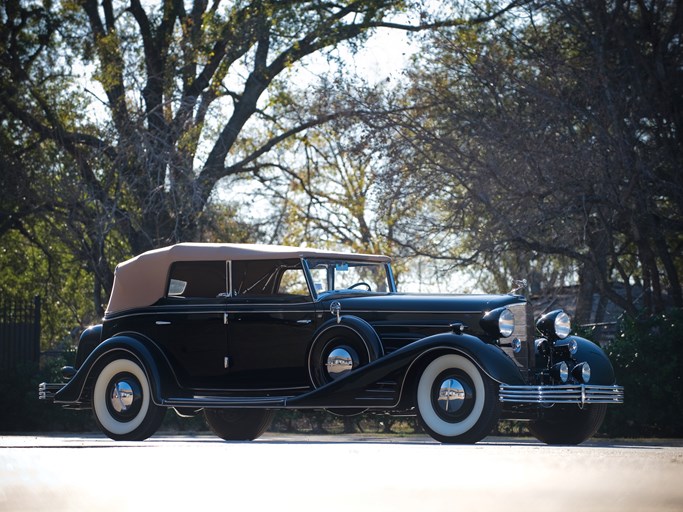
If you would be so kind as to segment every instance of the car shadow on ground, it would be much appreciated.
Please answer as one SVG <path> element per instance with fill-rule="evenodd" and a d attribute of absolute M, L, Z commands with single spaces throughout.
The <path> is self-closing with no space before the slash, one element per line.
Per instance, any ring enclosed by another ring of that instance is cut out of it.
<path fill-rule="evenodd" d="M 264 445 L 342 445 L 346 444 L 379 445 L 395 444 L 404 446 L 417 445 L 422 446 L 429 445 L 454 448 L 475 446 L 481 448 L 489 446 L 530 447 L 545 447 L 548 446 L 530 437 L 507 437 L 489 436 L 475 445 L 444 445 L 424 435 L 358 434 L 295 434 L 267 433 L 255 441 L 226 441 L 210 434 L 191 434 L 161 433 L 144 441 L 115 441 L 96 433 L 80 434 L 64 433 L 32 434 L 4 435 L 0 436 L 0 448 L 67 448 L 71 449 L 88 448 L 160 447 L 172 444 L 207 445 L 253 444 Z M 594 438 L 576 446 L 569 445 L 557 445 L 557 447 L 569 447 L 591 449 L 595 448 L 634 449 L 648 450 L 672 447 L 683 447 L 683 439 L 608 439 Z"/>

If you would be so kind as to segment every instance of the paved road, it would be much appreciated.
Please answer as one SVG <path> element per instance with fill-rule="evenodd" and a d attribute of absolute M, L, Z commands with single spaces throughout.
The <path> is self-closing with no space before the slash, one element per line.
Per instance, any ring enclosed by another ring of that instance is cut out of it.
<path fill-rule="evenodd" d="M 505 511 L 569 511 L 574 512 L 683 511 L 683 443 L 664 442 L 591 442 L 578 447 L 549 447 L 530 440 L 490 438 L 474 446 L 442 446 L 425 437 L 390 438 L 366 436 L 293 436 L 268 434 L 253 443 L 227 443 L 213 437 L 155 437 L 143 443 L 117 443 L 101 437 L 51 436 L 0 436 L 0 511 L 110 511 L 133 510 L 155 511 L 191 510 L 358 512 L 363 511 Z"/>

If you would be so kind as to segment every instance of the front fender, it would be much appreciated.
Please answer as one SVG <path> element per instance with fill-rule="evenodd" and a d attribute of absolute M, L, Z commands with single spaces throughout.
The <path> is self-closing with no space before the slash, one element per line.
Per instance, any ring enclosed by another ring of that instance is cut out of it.
<path fill-rule="evenodd" d="M 418 340 L 355 370 L 342 377 L 303 395 L 288 400 L 287 405 L 293 407 L 329 407 L 358 405 L 358 398 L 374 383 L 391 375 L 400 375 L 402 396 L 413 369 L 444 353 L 460 353 L 468 357 L 489 376 L 497 382 L 519 385 L 526 384 L 515 363 L 498 347 L 488 344 L 473 336 L 464 334 L 442 333 Z M 365 406 L 377 406 L 381 401 L 368 401 Z M 398 401 L 401 396 L 396 396 L 394 406 Z"/>
<path fill-rule="evenodd" d="M 601 385 L 610 385 L 615 384 L 616 380 L 614 370 L 606 354 L 598 345 L 591 341 L 577 336 L 570 337 L 577 342 L 578 351 L 574 354 L 574 359 L 579 363 L 586 362 L 590 365 L 591 373 L 590 384 Z"/>
<path fill-rule="evenodd" d="M 499 383 L 513 383 L 524 384 L 525 380 L 515 362 L 497 346 L 487 343 L 472 335 L 443 333 L 429 337 L 414 343 L 420 343 L 429 340 L 430 344 L 437 343 L 462 353 L 467 356 L 495 381 Z"/>
<path fill-rule="evenodd" d="M 140 364 L 148 377 L 154 403 L 162 404 L 162 396 L 172 390 L 181 397 L 178 383 L 167 359 L 159 347 L 146 337 L 136 333 L 129 333 L 115 336 L 104 341 L 93 350 L 83 362 L 76 373 L 66 385 L 55 394 L 53 402 L 64 404 L 82 404 L 85 399 L 84 394 L 90 381 L 94 378 L 100 364 L 105 362 L 107 358 L 119 355 L 132 358 Z"/>

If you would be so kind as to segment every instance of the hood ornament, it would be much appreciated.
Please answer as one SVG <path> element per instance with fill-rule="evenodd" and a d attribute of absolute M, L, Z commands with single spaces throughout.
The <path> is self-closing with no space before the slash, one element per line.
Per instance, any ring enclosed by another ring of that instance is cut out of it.
<path fill-rule="evenodd" d="M 514 287 L 507 293 L 510 295 L 514 295 L 518 292 L 526 288 L 528 284 L 527 280 L 526 279 L 523 279 L 519 280 L 515 280 L 513 281 Z"/>

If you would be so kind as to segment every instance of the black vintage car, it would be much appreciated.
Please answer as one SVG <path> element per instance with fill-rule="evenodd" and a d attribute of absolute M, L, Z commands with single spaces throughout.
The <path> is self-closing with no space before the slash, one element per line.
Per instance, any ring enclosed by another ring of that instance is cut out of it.
<path fill-rule="evenodd" d="M 623 403 L 623 387 L 617 386 L 609 359 L 595 343 L 570 334 L 570 318 L 560 310 L 547 313 L 534 323 L 529 304 L 521 295 L 416 295 L 397 292 L 388 257 L 277 246 L 226 244 L 180 244 L 142 254 L 117 266 L 112 295 L 102 324 L 88 328 L 80 337 L 75 366 L 62 369 L 66 383 L 41 383 L 39 397 L 73 409 L 91 409 L 103 433 L 115 440 L 143 440 L 156 432 L 168 407 L 185 416 L 203 413 L 210 428 L 225 440 L 253 440 L 267 430 L 276 409 L 324 409 L 343 416 L 368 411 L 418 416 L 423 427 L 434 439 L 446 443 L 474 443 L 485 437 L 500 418 L 528 420 L 530 431 L 541 441 L 552 444 L 578 444 L 593 435 L 602 423 L 607 405 Z"/>

